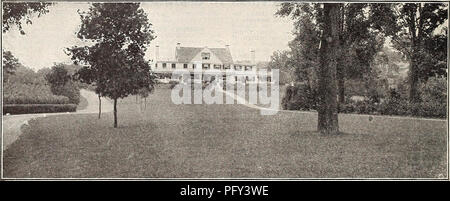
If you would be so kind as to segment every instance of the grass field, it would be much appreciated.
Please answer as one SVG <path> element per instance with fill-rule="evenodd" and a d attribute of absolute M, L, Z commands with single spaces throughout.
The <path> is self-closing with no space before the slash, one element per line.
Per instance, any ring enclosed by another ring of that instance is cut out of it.
<path fill-rule="evenodd" d="M 367 116 L 339 115 L 339 123 L 342 134 L 338 136 L 321 136 L 316 131 L 317 113 L 281 112 L 273 116 L 261 116 L 260 111 L 240 105 L 175 105 L 171 102 L 169 89 L 158 88 L 148 99 L 147 108 L 141 108 L 132 97 L 120 101 L 118 106 L 119 128 L 114 129 L 112 113 L 103 114 L 102 119 L 98 119 L 96 114 L 79 114 L 59 116 L 52 116 L 31 121 L 20 138 L 4 151 L 4 178 L 51 178 L 55 177 L 74 178 L 86 177 L 103 178 L 120 178 L 141 177 L 164 178 L 274 178 L 346 178 L 350 177 L 365 178 L 428 178 L 447 177 L 446 147 L 447 143 L 446 122 L 376 117 L 371 122 Z"/>

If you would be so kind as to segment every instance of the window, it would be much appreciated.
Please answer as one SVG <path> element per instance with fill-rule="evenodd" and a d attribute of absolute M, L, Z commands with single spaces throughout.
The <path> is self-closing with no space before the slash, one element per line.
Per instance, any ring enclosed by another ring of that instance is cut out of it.
<path fill-rule="evenodd" d="M 210 58 L 210 53 L 201 53 L 201 56 L 203 60 L 209 60 Z"/>
<path fill-rule="evenodd" d="M 171 66 L 173 70 L 174 69 L 176 68 L 176 64 L 173 63 Z"/>
<path fill-rule="evenodd" d="M 159 67 L 158 66 L 157 62 L 156 64 L 155 62 L 155 68 Z"/>
<path fill-rule="evenodd" d="M 196 68 L 196 64 L 192 64 L 192 68 L 195 69 Z"/>
<path fill-rule="evenodd" d="M 164 63 L 162 64 L 163 68 L 166 68 L 166 63 Z"/>
<path fill-rule="evenodd" d="M 225 64 L 224 67 L 224 69 L 230 69 L 230 65 L 229 64 Z"/>
<path fill-rule="evenodd" d="M 245 70 L 248 71 L 248 70 L 252 70 L 252 66 L 245 66 Z"/>
<path fill-rule="evenodd" d="M 210 64 L 203 64 L 202 67 L 204 69 L 209 69 L 210 68 Z"/>
<path fill-rule="evenodd" d="M 234 68 L 236 70 L 241 70 L 243 68 L 239 65 L 235 65 Z"/>
<path fill-rule="evenodd" d="M 221 65 L 217 64 L 215 64 L 214 67 L 214 69 L 220 69 L 221 67 Z"/>
<path fill-rule="evenodd" d="M 188 68 L 188 64 L 183 64 L 183 68 L 186 69 Z"/>

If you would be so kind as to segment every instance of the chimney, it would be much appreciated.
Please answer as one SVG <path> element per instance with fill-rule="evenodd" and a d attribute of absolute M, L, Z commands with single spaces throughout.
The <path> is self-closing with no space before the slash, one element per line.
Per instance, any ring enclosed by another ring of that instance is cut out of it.
<path fill-rule="evenodd" d="M 159 47 L 157 44 L 155 47 L 155 61 L 156 63 L 159 59 Z"/>
<path fill-rule="evenodd" d="M 251 63 L 254 64 L 255 64 L 255 50 L 251 50 Z"/>
<path fill-rule="evenodd" d="M 178 42 L 176 48 L 177 49 L 179 49 L 181 45 L 182 44 Z"/>

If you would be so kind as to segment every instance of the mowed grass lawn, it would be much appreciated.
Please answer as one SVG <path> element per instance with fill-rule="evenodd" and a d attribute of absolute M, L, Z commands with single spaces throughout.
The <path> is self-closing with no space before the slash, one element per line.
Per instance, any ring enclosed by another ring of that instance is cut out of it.
<path fill-rule="evenodd" d="M 317 113 L 281 112 L 272 116 L 261 116 L 258 110 L 239 105 L 175 105 L 171 102 L 169 89 L 158 88 L 147 100 L 147 107 L 141 110 L 134 97 L 121 100 L 118 106 L 119 128 L 113 128 L 112 113 L 105 113 L 100 120 L 96 114 L 83 114 L 52 116 L 31 121 L 20 138 L 4 151 L 4 178 L 11 178 L 132 178 L 136 177 L 167 178 L 352 178 L 430 178 L 447 177 L 447 137 L 445 121 L 430 121 L 376 117 L 371 122 L 367 116 L 339 115 L 339 121 L 342 134 L 338 136 L 321 136 L 316 131 Z"/>

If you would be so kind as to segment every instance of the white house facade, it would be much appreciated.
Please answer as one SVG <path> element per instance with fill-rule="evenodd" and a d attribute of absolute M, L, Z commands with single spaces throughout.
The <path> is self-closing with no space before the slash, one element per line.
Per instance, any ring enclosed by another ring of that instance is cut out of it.
<path fill-rule="evenodd" d="M 227 76 L 234 76 L 234 79 L 230 78 L 228 79 L 231 80 L 249 82 L 264 82 L 271 81 L 271 71 L 265 76 L 258 75 L 258 70 L 254 58 L 254 51 L 251 51 L 251 61 L 234 61 L 228 46 L 221 48 L 197 47 L 181 47 L 180 43 L 178 43 L 175 52 L 175 60 L 159 60 L 158 56 L 160 47 L 156 46 L 155 59 L 152 63 L 151 68 L 154 73 L 161 79 L 167 80 L 172 77 L 172 73 L 178 70 L 183 70 L 189 72 L 191 75 L 191 79 L 199 79 L 198 72 L 202 75 L 215 74 L 219 71 L 223 76 L 224 81 Z"/>

